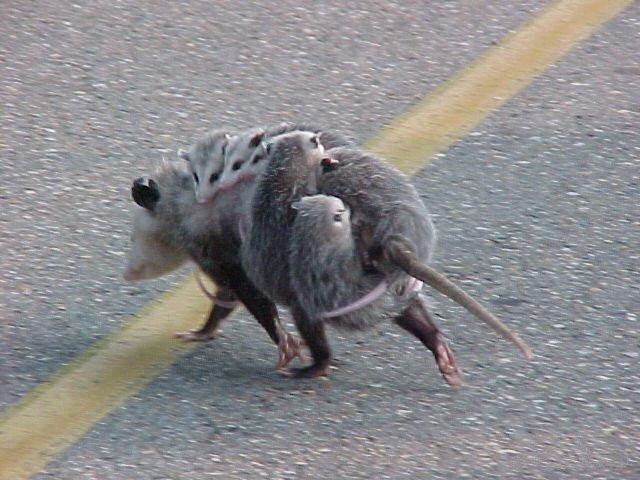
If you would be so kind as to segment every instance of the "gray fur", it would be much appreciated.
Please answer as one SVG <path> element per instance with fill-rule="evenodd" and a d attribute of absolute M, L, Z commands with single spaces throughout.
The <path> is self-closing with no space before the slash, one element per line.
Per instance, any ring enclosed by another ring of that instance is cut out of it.
<path fill-rule="evenodd" d="M 159 244 L 163 244 L 165 255 L 172 249 L 179 258 L 189 257 L 199 265 L 202 269 L 219 283 L 221 266 L 219 261 L 221 257 L 240 268 L 238 253 L 240 241 L 238 230 L 238 219 L 241 212 L 243 201 L 236 195 L 227 195 L 219 197 L 215 204 L 198 204 L 195 200 L 194 186 L 190 174 L 170 164 L 166 164 L 154 176 L 160 194 L 159 199 L 152 210 L 138 209 L 133 222 L 146 232 L 146 240 L 151 241 L 145 249 L 151 251 Z M 158 276 L 165 272 L 158 272 Z"/>
<path fill-rule="evenodd" d="M 388 239 L 400 235 L 410 239 L 419 257 L 425 262 L 429 260 L 435 240 L 435 232 L 428 213 L 415 189 L 403 174 L 371 155 L 341 147 L 322 153 L 311 144 L 309 133 L 291 132 L 275 138 L 268 159 L 269 163 L 259 182 L 250 208 L 248 225 L 249 237 L 242 247 L 243 261 L 248 274 L 262 290 L 277 301 L 289 305 L 295 301 L 316 322 L 321 312 L 344 306 L 365 294 L 386 278 L 391 285 L 387 293 L 371 306 L 344 317 L 338 317 L 331 322 L 353 328 L 373 324 L 376 316 L 384 319 L 396 316 L 411 297 L 400 295 L 409 276 L 395 265 L 380 258 L 377 272 L 365 272 L 362 261 L 370 251 L 383 246 Z M 304 216 L 296 220 L 297 211 L 290 206 L 307 195 L 317 193 L 339 198 L 351 210 L 350 227 L 354 240 L 348 253 L 352 267 L 360 262 L 360 267 L 343 270 L 338 262 L 325 262 L 326 266 L 304 260 L 304 251 L 323 257 L 322 249 L 338 248 L 331 238 L 321 238 L 313 245 L 313 233 L 317 233 L 317 228 L 311 228 L 311 233 L 304 234 L 306 220 Z M 330 172 L 318 173 L 320 162 L 326 154 L 339 161 L 337 168 Z M 327 290 L 304 293 L 314 275 L 323 277 L 326 281 L 317 283 L 317 288 Z M 301 264 L 290 261 L 289 251 Z"/>
<path fill-rule="evenodd" d="M 311 141 L 318 136 L 308 132 L 295 132 L 279 136 L 274 142 L 265 170 L 256 183 L 255 191 L 244 220 L 248 237 L 242 244 L 242 254 L 243 266 L 258 288 L 276 301 L 289 306 L 295 297 L 289 281 L 289 269 L 288 248 L 292 225 L 295 215 L 291 204 L 309 193 L 307 181 L 313 174 L 323 152 Z"/>
<path fill-rule="evenodd" d="M 515 344 L 530 358 L 530 351 L 508 328 L 464 292 L 426 265 L 432 255 L 436 234 L 428 212 L 417 192 L 404 175 L 373 155 L 358 150 L 341 147 L 329 150 L 324 154 L 314 146 L 313 135 L 307 132 L 292 132 L 274 138 L 268 151 L 268 165 L 257 182 L 246 222 L 248 238 L 242 247 L 243 264 L 248 274 L 260 289 L 276 301 L 291 306 L 297 326 L 311 350 L 316 363 L 307 369 L 306 375 L 324 372 L 330 354 L 321 326 L 320 313 L 325 306 L 338 307 L 353 301 L 376 285 L 376 280 L 383 277 L 391 284 L 386 293 L 372 304 L 348 315 L 332 318 L 332 323 L 354 328 L 370 326 L 374 317 L 390 318 L 410 311 L 416 300 L 417 292 L 405 292 L 410 273 L 453 299 Z M 342 243 L 331 244 L 330 239 L 318 239 L 316 244 L 310 244 L 318 226 L 307 225 L 303 216 L 298 226 L 294 206 L 302 197 L 317 193 L 339 198 L 351 211 L 351 231 L 355 241 L 346 249 Z M 348 252 L 346 259 L 353 268 L 358 258 L 373 269 L 358 269 L 351 272 L 353 276 L 338 263 L 326 259 L 324 268 L 320 260 L 323 249 L 337 248 L 335 255 Z M 304 261 L 305 252 L 317 257 L 311 261 Z M 335 161 L 337 165 L 327 168 L 325 160 Z M 289 252 L 300 264 L 289 263 Z M 343 282 L 340 275 L 346 275 L 349 281 Z M 312 231 L 308 234 L 303 234 L 306 227 Z M 324 278 L 313 278 L 324 273 Z"/>
<path fill-rule="evenodd" d="M 180 150 L 178 156 L 187 161 L 190 172 L 193 178 L 196 200 L 199 203 L 206 203 L 212 200 L 217 192 L 224 165 L 225 151 L 230 139 L 233 137 L 225 130 L 213 130 L 205 135 L 192 145 L 188 152 Z"/>
<path fill-rule="evenodd" d="M 295 131 L 301 131 L 317 133 L 324 148 L 331 148 L 350 145 L 349 141 L 344 137 L 334 132 L 326 131 L 316 126 L 302 123 L 282 123 L 265 129 L 260 127 L 249 129 L 234 137 L 230 140 L 225 153 L 225 165 L 221 177 L 219 188 L 228 189 L 239 183 L 250 183 L 264 170 L 266 163 L 266 153 L 263 146 L 277 136 Z"/>
<path fill-rule="evenodd" d="M 313 321 L 319 321 L 324 313 L 347 305 L 370 292 L 386 278 L 382 273 L 366 273 L 352 231 L 351 216 L 349 211 L 340 199 L 323 195 L 314 195 L 303 198 L 295 204 L 296 216 L 292 229 L 289 258 L 291 284 L 298 300 Z M 405 300 L 391 288 L 380 297 L 361 310 L 332 319 L 324 320 L 338 327 L 356 329 L 362 329 L 396 317 L 401 313 Z"/>

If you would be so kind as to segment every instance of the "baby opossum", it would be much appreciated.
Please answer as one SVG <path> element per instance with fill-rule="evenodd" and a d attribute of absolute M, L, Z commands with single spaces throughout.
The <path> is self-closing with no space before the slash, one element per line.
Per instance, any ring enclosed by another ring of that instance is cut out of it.
<path fill-rule="evenodd" d="M 253 128 L 231 138 L 225 150 L 225 160 L 218 187 L 222 191 L 227 190 L 239 184 L 246 184 L 252 182 L 264 169 L 266 162 L 262 161 L 267 157 L 264 148 L 258 148 L 261 144 L 284 133 L 296 131 L 305 131 L 318 133 L 324 148 L 332 148 L 342 146 L 350 146 L 350 141 L 335 132 L 325 131 L 314 125 L 298 123 L 283 123 L 265 129 L 261 128 Z"/>
<path fill-rule="evenodd" d="M 265 146 L 268 164 L 258 181 L 244 223 L 247 238 L 242 245 L 242 261 L 248 275 L 260 289 L 276 301 L 290 306 L 297 328 L 310 349 L 314 360 L 313 365 L 294 371 L 294 375 L 307 377 L 326 374 L 331 358 L 320 310 L 353 301 L 365 290 L 385 278 L 389 286 L 388 290 L 368 306 L 346 316 L 333 318 L 332 323 L 364 328 L 377 318 L 395 318 L 397 323 L 415 335 L 433 352 L 442 374 L 449 383 L 456 385 L 460 380 L 453 356 L 416 292 L 406 288 L 411 276 L 427 283 L 459 303 L 518 345 L 528 358 L 531 352 L 516 336 L 480 305 L 441 275 L 425 265 L 429 260 L 435 240 L 435 232 L 428 213 L 417 192 L 404 175 L 372 155 L 354 149 L 336 148 L 324 153 L 318 135 L 308 132 L 293 132 L 279 136 Z M 288 255 L 301 259 L 306 245 L 313 240 L 312 236 L 302 236 L 294 227 L 297 211 L 291 206 L 304 197 L 315 192 L 339 198 L 351 210 L 352 258 L 365 259 L 366 269 L 356 270 L 351 282 L 343 282 L 338 277 L 346 273 L 332 261 L 323 266 L 309 261 L 293 266 Z M 323 292 L 307 291 L 312 283 Z M 305 274 L 304 267 L 313 270 Z M 318 174 L 321 163 L 325 168 Z"/>
<path fill-rule="evenodd" d="M 178 150 L 178 157 L 186 161 L 193 179 L 194 183 L 196 201 L 199 203 L 207 203 L 211 201 L 217 193 L 224 164 L 225 151 L 227 147 L 228 141 L 232 138 L 231 134 L 224 130 L 213 130 L 197 141 L 188 151 L 182 150 Z"/>
<path fill-rule="evenodd" d="M 186 340 L 203 340 L 214 338 L 218 324 L 233 311 L 235 301 L 239 299 L 259 322 L 278 346 L 279 352 L 278 368 L 283 366 L 296 356 L 301 356 L 299 340 L 286 332 L 279 321 L 275 305 L 257 289 L 247 277 L 242 268 L 239 257 L 239 243 L 237 222 L 238 210 L 243 203 L 239 194 L 220 196 L 215 203 L 202 205 L 196 202 L 191 175 L 167 163 L 147 184 L 141 179 L 134 180 L 132 195 L 137 204 L 144 208 L 135 211 L 133 243 L 123 275 L 127 280 L 138 280 L 156 277 L 176 268 L 189 259 L 195 262 L 219 287 L 213 307 L 205 324 L 199 330 L 176 335 Z"/>

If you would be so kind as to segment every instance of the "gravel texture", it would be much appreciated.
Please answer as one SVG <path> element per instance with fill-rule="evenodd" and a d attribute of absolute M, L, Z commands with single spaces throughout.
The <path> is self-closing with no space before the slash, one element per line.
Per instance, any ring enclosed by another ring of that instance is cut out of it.
<path fill-rule="evenodd" d="M 223 325 L 224 336 L 185 355 L 137 395 L 112 412 L 34 478 L 78 479 L 339 478 L 555 478 L 559 479 L 640 478 L 640 367 L 640 65 L 640 4 L 634 3 L 421 171 L 414 180 L 434 215 L 441 239 L 434 264 L 487 304 L 532 346 L 537 357 L 528 365 L 514 349 L 446 299 L 433 294 L 433 307 L 454 348 L 467 385 L 455 392 L 440 379 L 431 356 L 419 343 L 392 326 L 353 336 L 330 332 L 338 363 L 329 380 L 295 381 L 274 374 L 275 350 L 260 327 L 243 313 Z M 10 404 L 181 277 L 181 273 L 147 284 L 124 286 L 119 276 L 129 237 L 129 182 L 212 126 L 309 119 L 340 130 L 360 142 L 542 7 L 543 2 L 350 2 L 318 3 L 286 1 L 276 7 L 245 2 L 93 2 L 89 5 L 53 2 L 4 2 L 2 11 L 0 174 L 0 408 Z"/>

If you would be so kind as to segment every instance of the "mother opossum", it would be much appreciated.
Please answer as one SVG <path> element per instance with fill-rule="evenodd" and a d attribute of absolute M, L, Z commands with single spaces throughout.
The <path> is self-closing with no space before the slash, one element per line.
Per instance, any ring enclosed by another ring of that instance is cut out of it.
<path fill-rule="evenodd" d="M 435 232 L 428 213 L 416 190 L 402 173 L 374 156 L 355 149 L 339 148 L 324 151 L 317 134 L 310 132 L 292 132 L 276 137 L 264 146 L 268 163 L 257 183 L 241 229 L 244 234 L 241 255 L 245 270 L 256 286 L 273 299 L 290 307 L 296 326 L 311 352 L 314 362 L 311 366 L 291 371 L 297 377 L 310 377 L 327 374 L 332 355 L 324 332 L 324 321 L 350 328 L 364 328 L 378 321 L 391 319 L 421 340 L 433 353 L 443 377 L 452 385 L 460 385 L 461 379 L 453 355 L 414 286 L 414 278 L 424 281 L 466 308 L 516 344 L 529 358 L 530 350 L 496 318 L 443 276 L 427 266 L 435 241 Z M 345 278 L 337 257 L 327 256 L 325 263 L 305 259 L 305 250 L 332 245 L 332 233 L 328 229 L 319 240 L 316 231 L 296 228 L 298 200 L 317 193 L 338 198 L 349 208 L 354 255 L 362 261 L 362 268 Z M 366 306 L 341 315 L 331 315 L 364 295 L 370 297 Z M 380 295 L 366 295 L 381 286 Z"/>

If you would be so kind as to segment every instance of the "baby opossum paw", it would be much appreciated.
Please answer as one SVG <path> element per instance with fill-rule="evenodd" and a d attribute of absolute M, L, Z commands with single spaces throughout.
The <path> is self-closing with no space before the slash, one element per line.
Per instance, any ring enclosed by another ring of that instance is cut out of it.
<path fill-rule="evenodd" d="M 284 333 L 281 338 L 278 344 L 278 361 L 276 365 L 276 369 L 279 370 L 283 369 L 291 360 L 297 357 L 299 358 L 301 362 L 305 362 L 306 358 L 303 353 L 302 348 L 304 344 L 298 337 L 288 333 Z"/>
<path fill-rule="evenodd" d="M 453 388 L 459 388 L 462 384 L 462 373 L 456 363 L 453 353 L 443 337 L 439 334 L 438 343 L 433 352 L 439 369 L 445 381 Z"/>
<path fill-rule="evenodd" d="M 193 342 L 213 340 L 219 336 L 220 331 L 216 330 L 212 331 L 204 331 L 195 329 L 185 332 L 178 332 L 174 333 L 174 338 L 178 338 L 186 342 Z"/>

